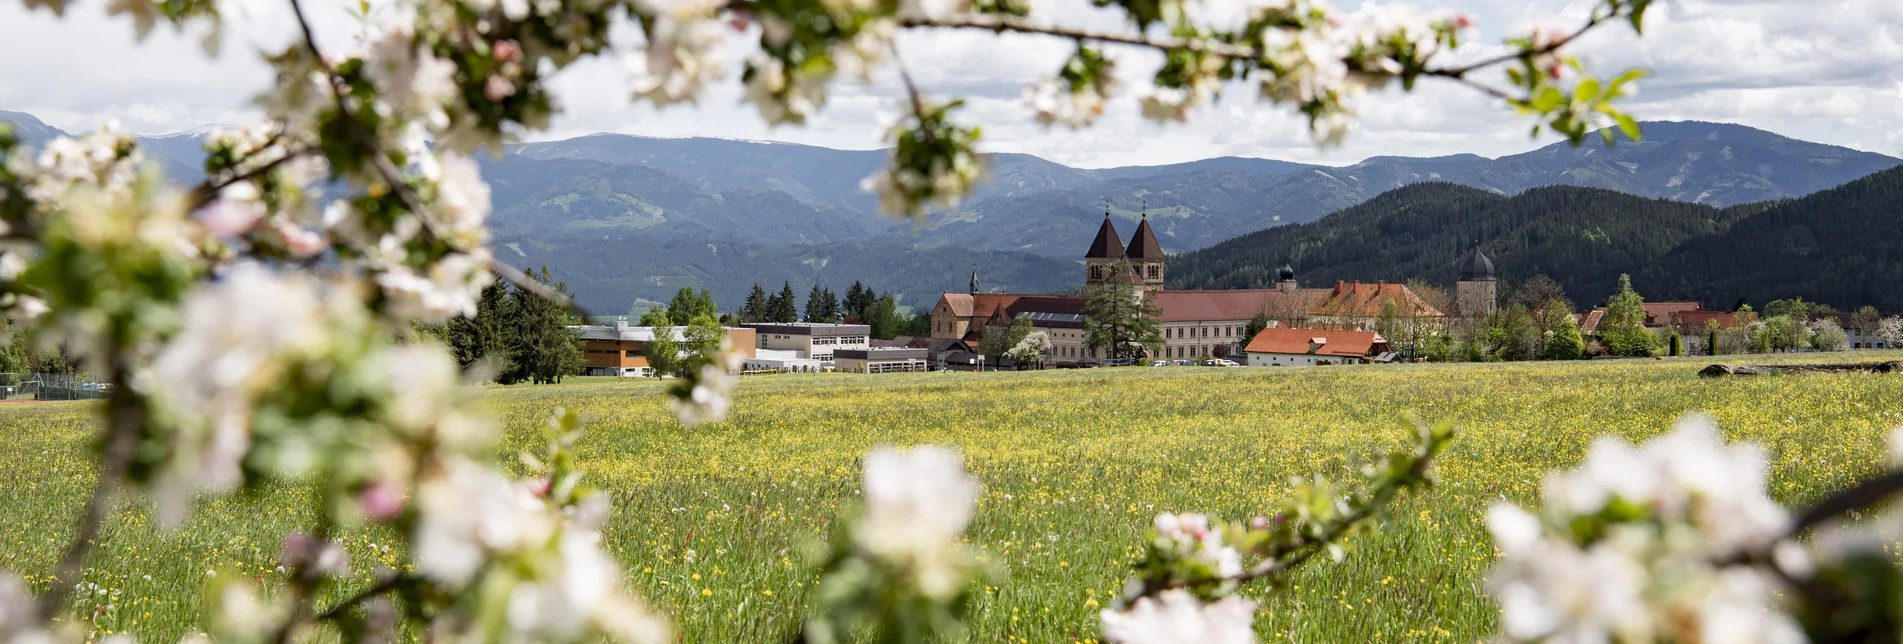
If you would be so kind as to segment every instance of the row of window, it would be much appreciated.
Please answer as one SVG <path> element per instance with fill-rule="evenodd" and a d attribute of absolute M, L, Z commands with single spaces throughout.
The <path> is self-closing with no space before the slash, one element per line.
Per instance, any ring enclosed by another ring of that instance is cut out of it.
<path fill-rule="evenodd" d="M 1238 337 L 1245 329 L 1239 325 L 1225 325 L 1214 327 L 1200 327 L 1201 336 L 1197 335 L 1198 327 L 1165 327 L 1165 338 L 1213 337 Z"/>
<path fill-rule="evenodd" d="M 611 349 L 585 349 L 583 353 L 601 355 L 614 355 L 624 353 L 625 357 L 631 358 L 640 357 L 643 355 L 641 351 L 632 349 L 624 351 Z"/>

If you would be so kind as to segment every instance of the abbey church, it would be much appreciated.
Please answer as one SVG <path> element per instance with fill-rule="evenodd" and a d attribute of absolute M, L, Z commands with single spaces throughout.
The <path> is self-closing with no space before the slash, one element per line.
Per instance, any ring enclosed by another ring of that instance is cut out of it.
<path fill-rule="evenodd" d="M 1155 359 L 1199 359 L 1222 355 L 1241 356 L 1246 326 L 1258 315 L 1266 316 L 1274 327 L 1295 328 L 1372 330 L 1387 301 L 1394 301 L 1403 315 L 1418 318 L 1445 318 L 1449 313 L 1433 308 L 1404 284 L 1386 283 L 1338 282 L 1331 287 L 1302 288 L 1290 266 L 1281 267 L 1273 289 L 1172 291 L 1165 288 L 1166 256 L 1145 215 L 1126 245 L 1107 211 L 1103 222 L 1083 258 L 1086 288 L 1104 284 L 1119 267 L 1128 266 L 1133 291 L 1159 309 L 1163 343 Z M 975 270 L 967 293 L 944 293 L 931 312 L 932 338 L 960 339 L 976 347 L 987 328 L 1007 328 L 1019 318 L 1028 318 L 1035 329 L 1047 332 L 1054 346 L 1049 360 L 1057 364 L 1076 364 L 1095 357 L 1084 347 L 1084 296 L 983 293 Z M 1461 310 L 1476 318 L 1492 312 L 1494 278 L 1491 262 L 1477 251 L 1463 267 L 1456 289 Z"/>

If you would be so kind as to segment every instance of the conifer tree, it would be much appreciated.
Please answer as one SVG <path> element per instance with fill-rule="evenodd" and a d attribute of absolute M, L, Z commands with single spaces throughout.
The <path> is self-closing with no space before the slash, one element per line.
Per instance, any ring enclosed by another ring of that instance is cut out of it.
<path fill-rule="evenodd" d="M 1158 308 L 1148 300 L 1136 297 L 1131 280 L 1131 271 L 1127 263 L 1108 268 L 1105 282 L 1088 288 L 1084 310 L 1085 344 L 1093 353 L 1110 359 L 1131 358 L 1154 352 L 1162 342 Z"/>
<path fill-rule="evenodd" d="M 805 302 L 803 320 L 809 323 L 819 323 L 827 321 L 821 289 L 816 282 L 811 288 Z"/>
<path fill-rule="evenodd" d="M 822 317 L 825 322 L 834 323 L 840 321 L 843 317 L 839 300 L 837 296 L 828 288 L 822 290 L 821 294 L 822 302 Z"/>
<path fill-rule="evenodd" d="M 768 297 L 764 290 L 759 284 L 755 283 L 745 301 L 739 317 L 741 322 L 765 322 L 768 303 Z"/>
<path fill-rule="evenodd" d="M 781 323 L 793 323 L 798 321 L 797 301 L 793 290 L 789 282 L 784 282 L 780 292 L 773 302 L 770 322 Z"/>

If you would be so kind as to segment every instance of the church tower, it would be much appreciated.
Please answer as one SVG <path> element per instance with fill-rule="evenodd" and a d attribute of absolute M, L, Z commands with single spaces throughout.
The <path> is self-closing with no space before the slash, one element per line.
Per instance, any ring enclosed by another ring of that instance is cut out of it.
<path fill-rule="evenodd" d="M 1102 285 L 1110 271 L 1123 261 L 1125 250 L 1120 238 L 1111 221 L 1108 206 L 1106 206 L 1105 217 L 1096 236 L 1085 257 L 1086 271 L 1086 288 Z"/>
<path fill-rule="evenodd" d="M 972 270 L 969 288 L 969 294 L 974 296 L 980 293 L 980 289 L 977 266 L 974 263 Z"/>
<path fill-rule="evenodd" d="M 1490 315 L 1497 309 L 1497 282 L 1492 262 L 1476 246 L 1473 255 L 1464 262 L 1456 287 L 1456 304 L 1462 317 L 1481 318 Z"/>
<path fill-rule="evenodd" d="M 1286 294 L 1293 295 L 1299 291 L 1299 285 L 1296 279 L 1295 271 L 1290 264 L 1284 264 L 1278 271 L 1277 276 L 1277 280 L 1274 285 L 1276 290 Z"/>
<path fill-rule="evenodd" d="M 1164 267 L 1165 257 L 1154 232 L 1147 219 L 1147 208 L 1145 208 L 1139 225 L 1124 254 L 1133 272 L 1132 280 L 1137 296 L 1141 297 L 1164 290 Z"/>

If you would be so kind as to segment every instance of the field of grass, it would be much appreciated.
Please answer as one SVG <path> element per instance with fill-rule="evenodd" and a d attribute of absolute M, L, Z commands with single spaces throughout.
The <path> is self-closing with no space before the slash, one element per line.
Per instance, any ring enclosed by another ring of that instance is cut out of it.
<path fill-rule="evenodd" d="M 687 642 L 783 640 L 798 626 L 814 576 L 801 553 L 857 490 L 856 458 L 875 444 L 945 443 L 960 447 L 985 490 L 969 539 L 1003 571 L 985 585 L 973 613 L 974 641 L 1074 641 L 1096 637 L 1096 611 L 1116 594 L 1141 531 L 1157 511 L 1199 511 L 1244 518 L 1286 489 L 1289 476 L 1332 470 L 1404 440 L 1401 413 L 1457 423 L 1460 435 L 1438 467 L 1439 487 L 1401 502 L 1380 534 L 1357 541 L 1344 562 L 1313 565 L 1261 605 L 1260 636 L 1266 641 L 1476 641 L 1489 636 L 1497 613 L 1482 591 L 1493 551 L 1480 517 L 1499 498 L 1530 503 L 1545 472 L 1577 463 L 1595 435 L 1610 434 L 1636 440 L 1667 430 L 1677 416 L 1696 409 L 1714 415 L 1731 438 L 1759 441 L 1771 455 L 1773 497 L 1800 504 L 1877 471 L 1888 429 L 1903 424 L 1903 375 L 1819 375 L 1701 380 L 1693 374 L 1707 362 L 1686 359 L 1577 363 L 1251 369 L 1145 368 L 1006 374 L 787 375 L 747 379 L 728 423 L 689 429 L 673 425 L 652 382 L 603 381 L 492 389 L 487 399 L 506 424 L 508 453 L 531 445 L 553 406 L 579 408 L 589 423 L 578 453 L 594 484 L 614 493 L 617 507 L 605 536 L 635 589 L 672 615 Z M 273 489 L 204 504 L 188 526 L 175 534 L 157 530 L 136 498 L 118 508 L 75 614 L 94 616 L 101 633 L 131 631 L 146 639 L 175 639 L 199 622 L 199 588 L 209 575 L 272 576 L 280 536 L 307 520 L 293 508 L 305 490 Z M 89 485 L 88 402 L 0 406 L 0 564 L 41 585 Z M 383 549 L 389 536 L 367 531 L 347 537 L 359 577 L 396 557 Z M 1899 354 L 1862 353 L 1857 359 L 1897 359 Z"/>

